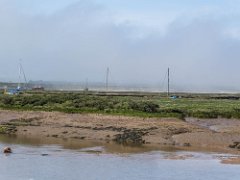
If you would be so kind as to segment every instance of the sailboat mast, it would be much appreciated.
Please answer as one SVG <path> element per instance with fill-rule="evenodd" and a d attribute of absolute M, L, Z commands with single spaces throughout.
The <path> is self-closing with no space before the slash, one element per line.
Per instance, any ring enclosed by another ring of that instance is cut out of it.
<path fill-rule="evenodd" d="M 86 78 L 85 86 L 85 90 L 88 90 L 88 78 Z"/>
<path fill-rule="evenodd" d="M 110 71 L 108 66 L 106 74 L 106 89 L 108 92 L 109 80 L 109 71 Z"/>
<path fill-rule="evenodd" d="M 168 83 L 167 96 L 170 96 L 170 68 L 168 68 Z"/>
<path fill-rule="evenodd" d="M 25 88 L 27 88 L 27 80 L 23 67 L 21 63 L 20 62 L 21 73 L 23 74 L 25 83 Z"/>
<path fill-rule="evenodd" d="M 20 89 L 21 87 L 21 63 L 19 61 L 19 76 L 18 87 L 16 88 Z"/>

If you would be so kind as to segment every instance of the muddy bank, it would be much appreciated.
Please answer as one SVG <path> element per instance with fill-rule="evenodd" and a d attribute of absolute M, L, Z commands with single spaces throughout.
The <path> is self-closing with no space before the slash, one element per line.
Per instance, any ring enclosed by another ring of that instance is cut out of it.
<path fill-rule="evenodd" d="M 188 119 L 185 121 L 169 118 L 162 119 L 156 118 L 142 118 L 118 116 L 110 116 L 94 114 L 68 114 L 56 112 L 21 112 L 0 110 L 0 134 L 9 134 L 23 136 L 32 136 L 45 138 L 68 139 L 74 139 L 80 141 L 86 140 L 91 141 L 96 141 L 110 143 L 115 143 L 123 145 L 139 146 L 168 146 L 180 147 L 184 149 L 195 150 L 200 150 L 205 149 L 224 152 L 239 153 L 238 142 L 240 142 L 240 120 L 220 119 Z"/>

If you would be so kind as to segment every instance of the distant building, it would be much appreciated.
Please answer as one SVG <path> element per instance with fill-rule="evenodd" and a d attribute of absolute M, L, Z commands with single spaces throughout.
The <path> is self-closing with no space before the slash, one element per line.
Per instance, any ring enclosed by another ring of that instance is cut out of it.
<path fill-rule="evenodd" d="M 43 86 L 35 86 L 31 89 L 34 91 L 44 91 L 45 90 Z"/>

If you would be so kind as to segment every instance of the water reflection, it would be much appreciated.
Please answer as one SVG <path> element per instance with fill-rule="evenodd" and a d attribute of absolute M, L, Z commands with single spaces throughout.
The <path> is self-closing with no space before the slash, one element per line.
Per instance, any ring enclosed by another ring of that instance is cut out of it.
<path fill-rule="evenodd" d="M 101 152 L 106 153 L 141 153 L 159 150 L 166 151 L 175 151 L 180 150 L 180 149 L 172 147 L 164 147 L 147 145 L 141 146 L 126 146 L 117 144 L 113 142 L 106 143 L 106 142 L 97 141 L 93 141 L 74 139 L 65 139 L 49 137 L 42 137 L 24 136 L 20 136 L 12 135 L 14 136 L 4 135 L 0 135 L 0 142 L 7 144 L 16 144 L 20 145 L 33 146 L 40 147 L 44 145 L 57 145 L 64 149 L 78 150 L 82 151 L 85 149 L 90 153 L 89 148 L 100 147 L 105 147 L 101 149 Z M 99 152 L 99 149 L 95 151 Z"/>
<path fill-rule="evenodd" d="M 69 139 L 65 140 L 57 138 L 43 138 L 23 136 L 0 136 L 0 149 L 9 144 L 13 149 L 13 154 L 8 155 L 0 154 L 0 179 L 7 180 L 50 180 L 54 179 L 63 180 L 69 179 L 70 180 L 88 179 L 93 180 L 106 180 L 110 179 L 123 180 L 143 180 L 147 179 L 152 180 L 164 179 L 179 180 L 205 179 L 210 180 L 239 180 L 240 165 L 228 165 L 220 163 L 222 159 L 233 158 L 237 158 L 236 155 L 229 156 L 222 154 L 187 152 L 172 148 L 160 150 L 154 147 L 130 147 L 122 146 L 112 143 L 108 144 L 104 144 L 100 142 L 91 142 L 84 140 Z"/>

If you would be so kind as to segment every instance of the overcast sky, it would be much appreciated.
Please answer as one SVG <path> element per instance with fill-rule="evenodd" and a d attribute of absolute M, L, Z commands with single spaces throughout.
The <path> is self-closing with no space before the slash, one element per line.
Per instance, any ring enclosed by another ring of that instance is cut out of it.
<path fill-rule="evenodd" d="M 161 86 L 168 67 L 171 69 L 171 82 L 176 90 L 231 91 L 240 91 L 240 0 L 162 0 L 29 0 L 0 0 L 0 80 L 9 81 L 18 79 L 18 64 L 20 57 L 28 80 L 64 81 L 83 82 L 87 78 L 93 82 L 105 82 L 106 67 L 110 67 L 110 81 L 116 83 L 140 83 L 153 84 Z"/>

